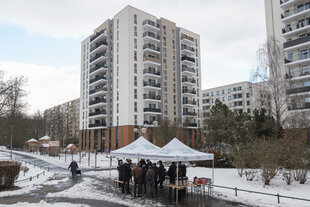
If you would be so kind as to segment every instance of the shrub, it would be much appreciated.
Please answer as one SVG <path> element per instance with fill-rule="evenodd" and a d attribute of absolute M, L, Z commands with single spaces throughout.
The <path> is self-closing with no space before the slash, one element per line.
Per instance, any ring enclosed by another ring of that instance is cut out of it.
<path fill-rule="evenodd" d="M 14 161 L 0 161 L 0 190 L 3 190 L 14 186 L 14 181 L 18 178 L 21 166 L 22 165 L 18 162 Z"/>

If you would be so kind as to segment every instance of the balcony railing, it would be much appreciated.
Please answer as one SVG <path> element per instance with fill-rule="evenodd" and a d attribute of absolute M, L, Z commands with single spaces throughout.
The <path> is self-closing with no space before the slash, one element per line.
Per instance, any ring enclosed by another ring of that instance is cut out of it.
<path fill-rule="evenodd" d="M 304 5 L 301 7 L 296 8 L 298 7 L 291 8 L 293 9 L 285 10 L 287 11 L 281 14 L 281 19 L 291 16 L 306 10 L 310 9 L 310 5 L 308 4 Z"/>
<path fill-rule="evenodd" d="M 143 23 L 143 25 L 149 25 L 155 27 L 159 29 L 159 24 L 154 22 L 150 20 L 144 20 Z"/>
<path fill-rule="evenodd" d="M 157 35 L 151 32 L 145 32 L 144 34 L 143 32 L 143 37 L 150 37 L 155 39 L 160 40 L 160 36 Z"/>
<path fill-rule="evenodd" d="M 143 47 L 143 49 L 150 49 L 155 51 L 160 52 L 160 48 L 155 46 L 156 45 L 150 44 L 145 44 Z"/>
<path fill-rule="evenodd" d="M 193 77 L 193 79 L 182 78 L 182 82 L 194 83 L 195 85 L 196 81 Z"/>
<path fill-rule="evenodd" d="M 183 55 L 181 59 L 182 61 L 185 60 L 195 63 L 195 59 L 187 56 L 185 55 L 184 56 Z"/>
<path fill-rule="evenodd" d="M 103 67 L 106 68 L 107 68 L 107 65 L 105 64 L 99 64 L 101 65 L 96 65 L 96 66 L 90 69 L 90 73 L 91 73 Z"/>
<path fill-rule="evenodd" d="M 149 56 L 144 56 L 143 59 L 143 61 L 149 61 L 154 62 L 160 64 L 160 62 L 161 64 L 160 59 Z"/>
<path fill-rule="evenodd" d="M 105 32 L 107 31 L 103 30 L 97 33 L 92 37 L 90 38 L 90 42 L 91 42 L 99 36 L 104 33 L 107 33 Z"/>
<path fill-rule="evenodd" d="M 186 100 L 188 101 L 184 100 L 183 99 L 183 104 L 197 105 L 196 104 L 198 103 L 196 101 Z"/>
<path fill-rule="evenodd" d="M 183 65 L 182 70 L 183 72 L 186 71 L 193 73 L 195 73 L 195 69 L 194 68 L 184 67 Z"/>
<path fill-rule="evenodd" d="M 142 111 L 146 112 L 150 112 L 161 113 L 161 109 L 157 108 L 144 108 L 144 110 Z"/>
<path fill-rule="evenodd" d="M 89 101 L 89 106 L 94 105 L 100 103 L 106 103 L 106 99 L 102 98 L 98 99 L 96 99 L 92 101 Z"/>
<path fill-rule="evenodd" d="M 186 127 L 197 127 L 198 126 L 197 123 L 184 123 L 183 126 Z"/>
<path fill-rule="evenodd" d="M 193 47 L 190 47 L 186 45 L 182 44 L 181 46 L 181 50 L 188 50 L 192 52 L 196 52 L 195 51 Z"/>
<path fill-rule="evenodd" d="M 99 115 L 106 115 L 106 110 L 102 110 L 100 111 L 90 112 L 89 115 L 89 117 Z"/>
<path fill-rule="evenodd" d="M 90 63 L 101 57 L 106 57 L 106 53 L 102 54 L 98 54 L 94 57 L 90 59 Z"/>
<path fill-rule="evenodd" d="M 100 91 L 107 91 L 107 89 L 105 88 L 97 88 L 89 91 L 89 95 L 93 94 Z"/>
<path fill-rule="evenodd" d="M 286 58 L 284 58 L 284 62 L 285 64 L 301 60 L 309 59 L 310 57 L 310 51 L 307 52 L 307 53 L 295 55 L 289 56 Z"/>
<path fill-rule="evenodd" d="M 296 39 L 286 42 L 283 44 L 284 48 L 286 48 L 301 44 L 308 42 L 310 42 L 310 36 L 304 36 L 306 37 L 301 37 L 297 39 Z"/>
<path fill-rule="evenodd" d="M 182 89 L 182 93 L 187 93 L 196 94 L 196 90 L 190 90 Z"/>
<path fill-rule="evenodd" d="M 148 86 L 160 88 L 160 86 L 161 88 L 160 83 L 144 82 L 143 81 L 143 86 Z"/>
<path fill-rule="evenodd" d="M 106 127 L 107 125 L 104 121 L 103 123 L 99 123 L 89 124 L 90 129 L 92 127 Z"/>
<path fill-rule="evenodd" d="M 193 42 L 194 42 L 194 38 L 186 35 L 184 34 L 181 35 L 181 40 L 185 39 L 190 41 Z"/>
<path fill-rule="evenodd" d="M 106 80 L 107 79 L 106 75 L 101 75 L 103 76 L 98 76 L 94 78 L 89 80 L 89 84 L 91 84 L 99 80 Z"/>
<path fill-rule="evenodd" d="M 305 103 L 301 104 L 297 105 L 298 104 L 293 104 L 290 106 L 288 106 L 288 110 L 290 111 L 293 110 L 297 110 L 310 109 L 310 103 Z"/>
<path fill-rule="evenodd" d="M 103 45 L 107 46 L 107 42 L 100 42 L 102 43 L 97 43 L 95 46 L 90 49 L 90 52 L 94 51 L 94 50 Z"/>
<path fill-rule="evenodd" d="M 158 71 L 154 68 L 148 67 L 150 68 L 147 68 L 143 70 L 143 74 L 152 74 L 160 76 L 160 71 Z"/>
<path fill-rule="evenodd" d="M 305 86 L 307 87 L 301 87 L 288 89 L 287 92 L 288 95 L 293 94 L 305 92 L 309 92 L 310 90 L 310 86 Z"/>
<path fill-rule="evenodd" d="M 197 113 L 195 112 L 183 112 L 183 115 L 186 116 L 197 116 Z"/>
<path fill-rule="evenodd" d="M 302 28 L 306 26 L 310 25 L 310 18 L 307 18 L 306 20 L 299 22 L 295 24 L 291 24 L 290 26 L 286 26 L 285 28 L 282 28 L 282 33 L 284 34 L 292 31 L 295 30 Z"/>
<path fill-rule="evenodd" d="M 143 97 L 145 99 L 161 100 L 161 96 L 159 95 L 154 95 L 144 94 Z"/>

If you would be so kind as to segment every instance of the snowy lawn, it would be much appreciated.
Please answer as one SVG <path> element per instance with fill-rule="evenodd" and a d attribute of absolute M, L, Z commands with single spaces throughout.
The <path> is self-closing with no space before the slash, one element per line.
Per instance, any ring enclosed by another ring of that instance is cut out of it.
<path fill-rule="evenodd" d="M 0 207 L 2 206 L 19 207 L 43 207 L 41 206 L 48 207 L 87 207 L 90 205 L 80 204 L 74 204 L 61 202 L 51 203 L 46 203 L 46 202 L 42 200 L 38 203 L 33 203 L 23 202 L 19 202 L 15 204 L 9 205 L 5 204 L 7 205 L 0 204 Z"/>

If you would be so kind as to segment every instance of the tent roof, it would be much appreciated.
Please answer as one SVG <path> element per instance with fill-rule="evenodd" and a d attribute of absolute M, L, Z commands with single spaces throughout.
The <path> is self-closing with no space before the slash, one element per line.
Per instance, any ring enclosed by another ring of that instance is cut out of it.
<path fill-rule="evenodd" d="M 31 142 L 39 142 L 35 139 L 34 138 L 30 139 L 27 141 L 26 142 L 26 143 Z"/>
<path fill-rule="evenodd" d="M 117 150 L 111 151 L 111 155 L 122 157 L 122 156 L 130 158 L 134 158 L 138 157 L 139 154 L 144 154 L 149 153 L 156 150 L 161 149 L 155 145 L 151 143 L 143 137 L 142 136 L 130 144 Z"/>
<path fill-rule="evenodd" d="M 52 139 L 48 136 L 46 135 L 41 138 L 38 140 L 50 140 Z"/>
<path fill-rule="evenodd" d="M 200 152 L 191 148 L 184 144 L 176 138 L 174 138 L 167 144 L 163 147 L 157 150 L 150 153 L 144 153 L 139 156 L 142 158 L 153 159 L 157 159 L 169 161 L 191 161 L 208 160 L 212 160 L 214 159 L 214 155 L 212 154 Z"/>

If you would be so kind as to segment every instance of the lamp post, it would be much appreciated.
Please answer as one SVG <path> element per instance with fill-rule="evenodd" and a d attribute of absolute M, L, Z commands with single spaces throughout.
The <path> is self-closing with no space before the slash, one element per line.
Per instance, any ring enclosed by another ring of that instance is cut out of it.
<path fill-rule="evenodd" d="M 13 131 L 13 127 L 11 124 L 10 129 L 10 158 L 12 161 L 12 137 Z"/>
<path fill-rule="evenodd" d="M 152 126 L 156 127 L 158 126 L 158 122 L 156 120 L 152 122 L 154 123 L 151 125 L 144 124 L 143 128 L 141 128 L 140 132 L 138 128 L 135 128 L 133 129 L 134 133 L 140 133 L 140 136 L 141 134 L 144 138 L 146 136 L 147 128 Z"/>

